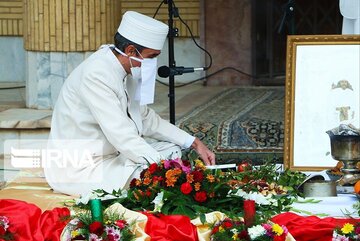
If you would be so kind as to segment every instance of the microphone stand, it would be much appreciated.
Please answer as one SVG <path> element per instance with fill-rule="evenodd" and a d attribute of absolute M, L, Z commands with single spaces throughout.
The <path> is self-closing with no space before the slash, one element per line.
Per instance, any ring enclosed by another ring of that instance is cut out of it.
<path fill-rule="evenodd" d="M 168 4 L 168 13 L 169 17 L 168 22 L 169 29 L 168 38 L 168 52 L 169 68 L 173 68 L 177 65 L 175 63 L 174 52 L 174 38 L 177 34 L 177 29 L 174 29 L 173 24 L 173 13 L 174 15 L 173 1 L 171 0 L 165 0 L 165 4 Z M 170 123 L 175 124 L 175 79 L 174 75 L 169 75 L 169 93 L 168 95 L 169 99 L 170 119 Z"/>
<path fill-rule="evenodd" d="M 284 6 L 284 13 L 278 30 L 279 35 L 282 31 L 287 20 L 289 19 L 290 25 L 290 29 L 289 33 L 291 34 L 295 34 L 295 25 L 294 18 L 295 4 L 295 0 L 289 0 Z"/>

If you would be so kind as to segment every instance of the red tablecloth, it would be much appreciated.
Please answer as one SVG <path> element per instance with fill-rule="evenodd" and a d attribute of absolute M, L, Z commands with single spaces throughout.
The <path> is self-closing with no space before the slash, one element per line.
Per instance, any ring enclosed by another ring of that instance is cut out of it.
<path fill-rule="evenodd" d="M 190 221 L 190 218 L 186 216 L 176 215 L 154 215 L 147 213 L 143 213 L 148 217 L 148 221 L 145 230 L 146 233 L 151 237 L 151 241 L 197 241 L 198 237 L 195 224 L 194 226 Z"/>
<path fill-rule="evenodd" d="M 9 220 L 11 229 L 15 234 L 15 240 L 20 241 L 58 241 L 61 233 L 67 222 L 63 220 L 71 214 L 68 208 L 56 208 L 42 212 L 40 208 L 35 205 L 23 201 L 8 199 L 0 199 L 0 216 L 6 216 Z"/>
<path fill-rule="evenodd" d="M 331 218 L 333 217 L 320 218 L 316 216 L 308 216 L 304 217 L 290 212 L 286 213 L 280 214 L 272 218 L 272 221 L 281 225 L 285 225 L 293 237 L 298 241 L 331 241 L 332 239 L 333 231 L 335 228 L 343 226 L 346 223 L 350 223 L 354 224 L 360 221 L 360 219 L 340 218 Z"/>
<path fill-rule="evenodd" d="M 21 241 L 58 241 L 61 233 L 67 222 L 63 220 L 71 214 L 68 208 L 56 208 L 43 212 L 35 205 L 23 201 L 8 199 L 0 199 L 0 216 L 4 216 L 8 217 L 13 230 L 16 232 L 16 240 Z M 326 217 L 328 218 L 321 218 L 314 216 L 303 217 L 293 213 L 283 213 L 272 218 L 272 221 L 281 225 L 285 225 L 294 238 L 298 241 L 331 241 L 332 235 L 334 228 L 342 226 L 345 223 L 353 223 L 360 222 L 360 219 L 349 219 Z M 190 221 L 189 217 L 177 215 L 154 215 L 144 213 L 149 217 L 145 231 L 151 236 L 151 240 L 160 241 L 197 241 L 198 239 L 196 228 Z"/>

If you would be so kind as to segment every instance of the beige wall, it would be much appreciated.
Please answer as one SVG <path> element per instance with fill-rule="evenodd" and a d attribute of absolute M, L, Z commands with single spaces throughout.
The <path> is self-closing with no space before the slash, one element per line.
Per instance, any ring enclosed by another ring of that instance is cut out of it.
<path fill-rule="evenodd" d="M 176 6 L 179 10 L 180 17 L 188 24 L 194 36 L 197 37 L 199 36 L 200 7 L 200 0 L 174 0 Z M 132 10 L 137 11 L 150 16 L 153 16 L 161 1 L 157 0 L 146 0 L 148 1 L 140 0 L 121 0 L 121 12 L 123 13 L 128 10 Z M 189 32 L 184 25 L 180 22 L 178 18 L 174 18 L 174 27 L 177 27 L 179 30 L 179 37 L 191 37 Z M 167 23 L 168 17 L 168 4 L 163 4 L 160 9 L 157 15 L 156 14 L 156 19 L 161 20 Z"/>
<path fill-rule="evenodd" d="M 120 8 L 118 0 L 24 0 L 24 35 L 25 49 L 32 51 L 59 51 L 63 52 L 74 51 L 89 51 L 96 50 L 101 44 L 112 42 L 114 31 L 120 18 Z"/>
<path fill-rule="evenodd" d="M 54 52 L 76 52 L 95 51 L 101 44 L 113 42 L 113 37 L 121 18 L 122 13 L 128 10 L 134 10 L 152 16 L 155 12 L 161 1 L 154 0 L 30 0 L 0 0 L 0 36 L 24 36 L 24 45 L 26 50 L 31 51 Z M 190 27 L 195 37 L 200 37 L 202 45 L 213 55 L 213 65 L 207 73 L 212 73 L 224 67 L 233 67 L 251 74 L 251 0 L 176 0 L 175 3 L 178 8 L 183 19 Z M 231 70 L 227 70 L 207 79 L 207 85 L 248 85 L 253 84 L 250 78 Z M 186 28 L 178 19 L 174 18 L 174 25 L 179 28 L 179 36 L 187 38 L 191 35 Z M 168 4 L 163 4 L 158 13 L 157 19 L 167 22 L 168 16 Z M 186 56 L 183 61 L 177 60 L 182 65 L 187 65 Z M 199 56 L 200 60 L 204 56 Z M 24 12 L 24 21 L 22 17 Z"/>
<path fill-rule="evenodd" d="M 19 36 L 23 34 L 23 5 L 22 0 L 3 0 L 1 1 L 0 2 L 0 36 Z"/>
<path fill-rule="evenodd" d="M 23 35 L 24 41 L 25 49 L 31 51 L 94 51 L 103 43 L 113 42 L 113 36 L 117 28 L 123 13 L 128 10 L 134 10 L 148 15 L 153 16 L 161 1 L 148 0 L 146 1 L 140 0 L 0 0 L 0 36 L 19 36 Z M 200 15 L 199 0 L 176 0 L 176 6 L 180 11 L 180 15 L 184 21 L 188 24 L 195 38 L 199 36 L 199 25 Z M 189 37 L 190 33 L 184 25 L 180 23 L 179 18 L 174 18 L 174 26 L 178 28 L 180 37 Z M 167 23 L 168 17 L 168 4 L 163 4 L 158 13 L 156 18 Z"/>

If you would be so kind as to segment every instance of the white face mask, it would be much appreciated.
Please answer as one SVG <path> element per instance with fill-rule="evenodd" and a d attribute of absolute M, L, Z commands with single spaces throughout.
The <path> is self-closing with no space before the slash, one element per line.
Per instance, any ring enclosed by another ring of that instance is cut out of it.
<path fill-rule="evenodd" d="M 141 82 L 142 77 L 141 68 L 142 67 L 133 67 L 132 65 L 132 61 L 130 60 L 136 60 L 134 61 L 141 62 L 142 64 L 143 60 L 144 59 L 140 59 L 135 57 L 130 56 L 132 57 L 129 57 L 129 59 L 131 67 L 130 69 L 133 80 L 138 81 L 136 82 Z"/>
<path fill-rule="evenodd" d="M 129 59 L 131 67 L 130 69 L 133 80 L 137 82 L 137 86 L 135 96 L 135 100 L 138 100 L 140 103 L 140 105 L 152 104 L 154 101 L 155 85 L 157 65 L 157 58 L 145 58 L 141 59 L 131 56 L 130 55 Z M 132 67 L 132 60 L 139 62 L 141 62 L 141 67 Z M 119 50 L 120 49 L 115 48 L 115 50 L 124 56 L 128 56 L 126 54 Z M 142 58 L 141 55 L 138 50 L 138 52 Z"/>
<path fill-rule="evenodd" d="M 140 96 L 135 95 L 135 99 L 139 100 L 141 105 L 151 104 L 154 103 L 155 85 L 156 76 L 157 64 L 157 58 L 144 58 L 141 67 L 141 84 L 138 81 L 138 87 L 140 85 Z"/>

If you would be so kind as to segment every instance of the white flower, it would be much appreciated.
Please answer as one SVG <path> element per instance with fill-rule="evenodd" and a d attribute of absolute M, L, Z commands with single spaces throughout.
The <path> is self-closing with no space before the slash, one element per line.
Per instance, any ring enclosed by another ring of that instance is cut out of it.
<path fill-rule="evenodd" d="M 102 238 L 97 236 L 96 234 L 90 233 L 89 240 L 90 241 L 102 241 Z"/>
<path fill-rule="evenodd" d="M 269 195 L 265 196 L 260 193 L 252 192 L 251 191 L 248 195 L 248 199 L 256 201 L 254 202 L 260 205 L 271 205 L 271 199 L 272 195 Z"/>
<path fill-rule="evenodd" d="M 71 225 L 76 226 L 79 222 L 80 220 L 77 218 L 72 219 L 69 223 Z"/>
<path fill-rule="evenodd" d="M 238 189 L 236 193 L 232 194 L 234 195 L 245 198 L 245 196 L 246 198 L 248 194 L 244 191 L 242 189 Z M 228 194 L 231 194 L 231 192 L 230 190 Z"/>
<path fill-rule="evenodd" d="M 242 190 L 243 189 L 239 189 L 236 191 L 237 192 L 232 194 L 243 198 L 246 200 L 254 200 L 256 204 L 263 205 L 275 205 L 276 207 L 277 203 L 276 200 L 272 199 L 272 194 L 265 196 L 262 194 L 258 192 L 250 192 L 248 193 Z M 228 193 L 231 194 L 231 191 Z"/>
<path fill-rule="evenodd" d="M 89 192 L 91 193 L 88 193 L 84 195 L 80 196 L 80 198 L 75 200 L 76 205 L 83 204 L 85 205 L 88 204 L 89 200 L 94 199 L 95 199 L 99 196 L 95 193 L 93 192 Z"/>
<path fill-rule="evenodd" d="M 333 233 L 332 241 L 349 241 L 349 238 L 348 238 L 337 233 L 335 229 Z"/>
<path fill-rule="evenodd" d="M 266 234 L 266 232 L 265 228 L 261 225 L 258 225 L 248 228 L 248 233 L 250 237 L 252 240 L 257 238 L 261 236 Z"/>
<path fill-rule="evenodd" d="M 106 226 L 105 229 L 107 235 L 109 235 L 114 236 L 112 237 L 116 240 L 120 240 L 121 236 L 121 232 L 120 231 L 117 227 L 111 226 Z"/>
<path fill-rule="evenodd" d="M 120 195 L 119 196 L 115 196 L 110 194 L 108 194 L 104 196 L 104 192 L 103 190 L 99 191 L 93 191 L 84 195 L 83 195 L 78 199 L 75 200 L 76 205 L 82 204 L 87 205 L 90 200 L 95 199 L 107 200 L 121 198 L 126 198 L 127 196 L 127 190 L 123 189 L 125 190 L 122 190 Z"/>
<path fill-rule="evenodd" d="M 152 211 L 157 212 L 161 212 L 161 209 L 164 204 L 163 199 L 164 193 L 163 191 L 157 194 L 157 195 L 152 202 L 152 203 L 156 204 L 154 206 L 154 210 Z"/>
<path fill-rule="evenodd" d="M 230 230 L 233 234 L 238 234 L 238 230 L 235 228 Z"/>
<path fill-rule="evenodd" d="M 5 231 L 6 231 L 9 226 L 9 221 L 7 217 L 5 216 L 0 216 L 0 225 L 2 225 L 4 227 Z"/>

